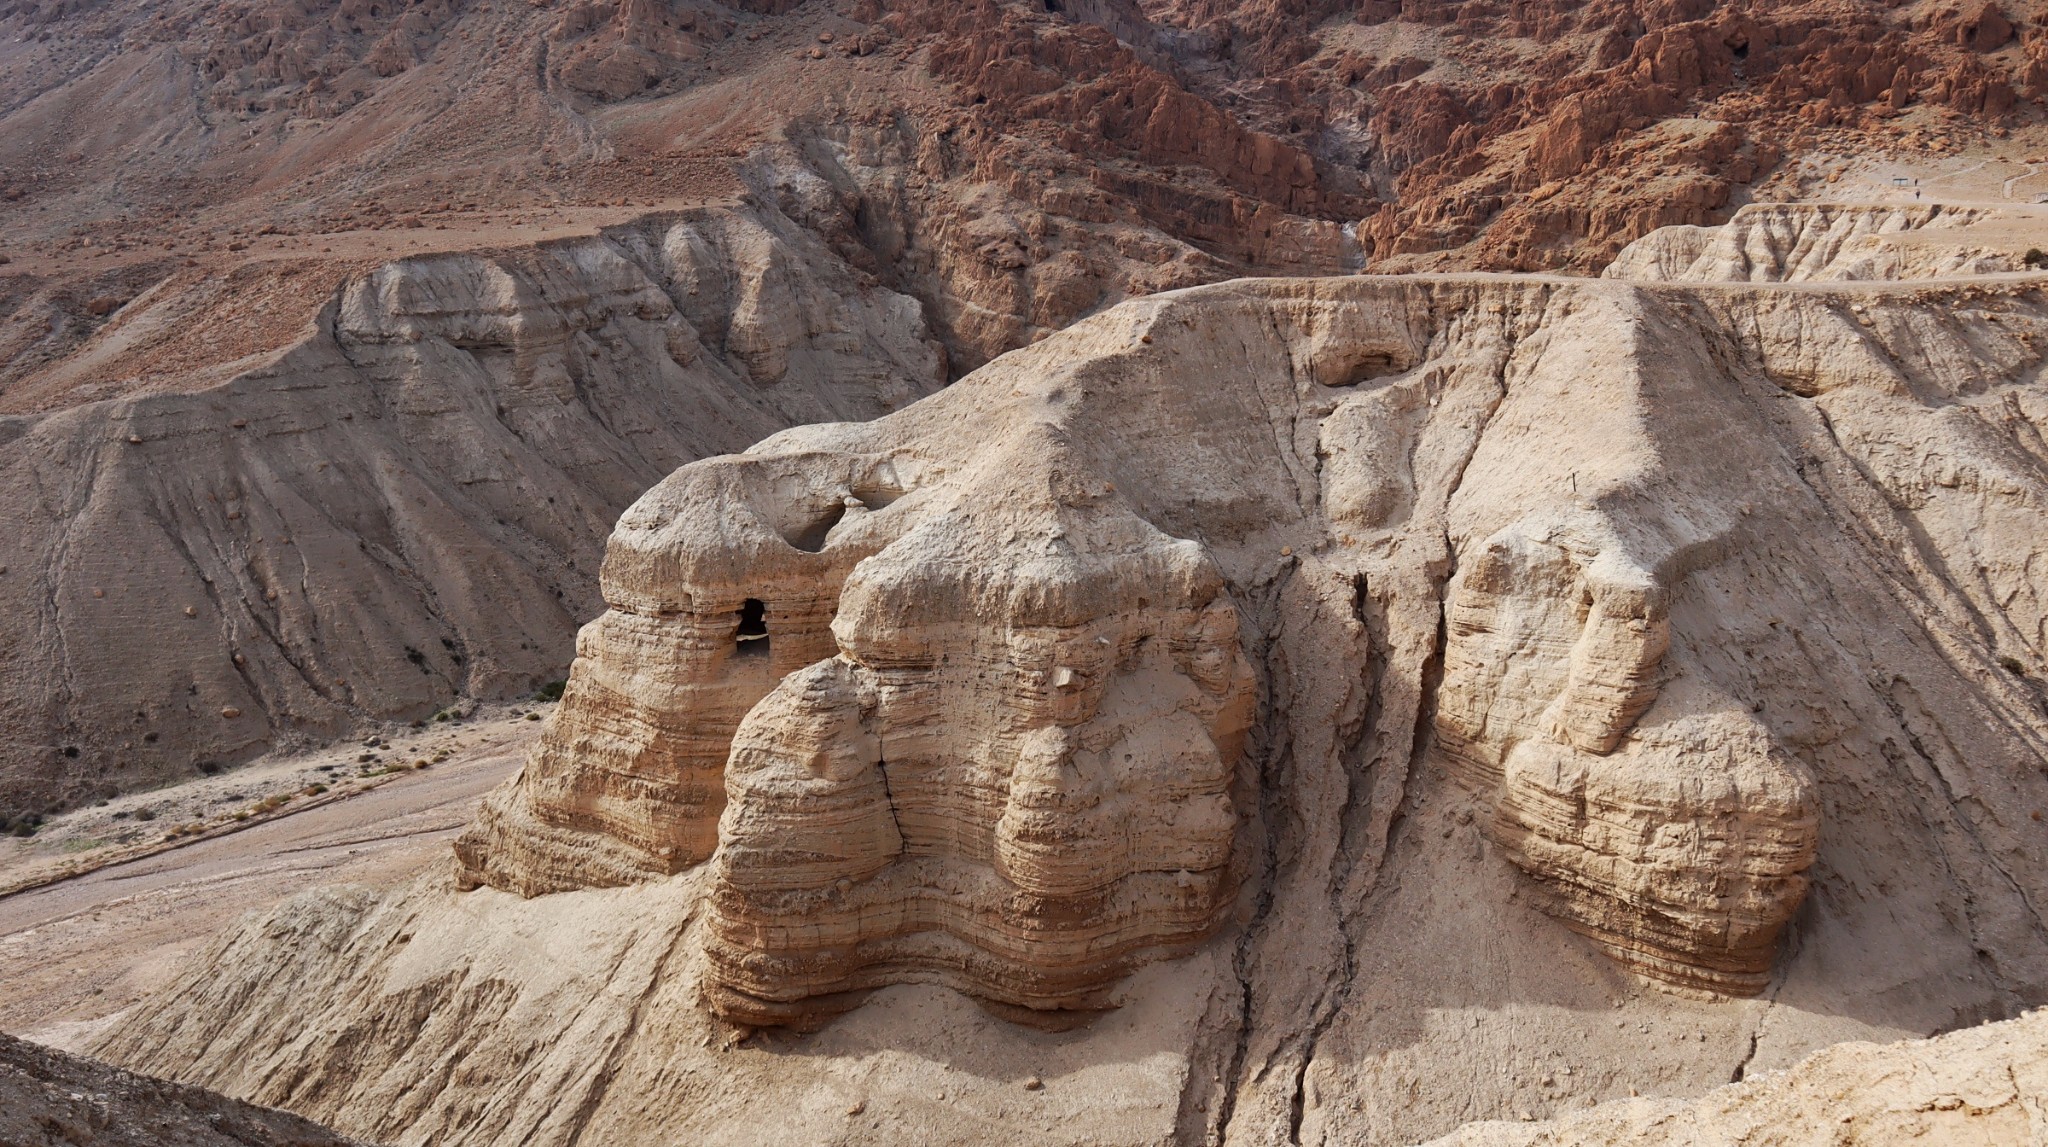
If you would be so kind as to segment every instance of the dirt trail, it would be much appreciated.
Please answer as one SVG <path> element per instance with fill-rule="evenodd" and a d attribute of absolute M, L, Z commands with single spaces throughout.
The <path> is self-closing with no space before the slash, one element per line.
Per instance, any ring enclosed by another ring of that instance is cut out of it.
<path fill-rule="evenodd" d="M 351 798 L 260 824 L 245 830 L 0 898 L 0 1030 L 67 1048 L 166 980 L 182 957 L 247 911 L 262 909 L 313 885 L 345 883 L 391 886 L 447 856 L 447 844 L 468 821 L 480 796 L 515 771 L 539 725 L 514 719 L 476 727 L 470 745 L 433 770 L 406 774 Z"/>

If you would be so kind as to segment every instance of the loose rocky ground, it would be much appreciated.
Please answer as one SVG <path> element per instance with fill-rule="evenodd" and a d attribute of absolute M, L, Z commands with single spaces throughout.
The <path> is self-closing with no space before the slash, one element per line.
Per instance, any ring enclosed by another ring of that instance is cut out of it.
<path fill-rule="evenodd" d="M 1844 1043 L 1818 1053 L 1791 1067 L 1713 1091 L 1695 1101 L 1638 1099 L 1616 1101 L 1546 1122 L 1477 1124 L 1431 1142 L 1430 1147 L 1702 1147 L 1725 1144 L 1771 1144 L 1775 1147 L 1902 1147 L 1906 1144 L 1940 1144 L 1944 1147 L 2028 1147 L 2048 1141 L 2048 1012 L 2036 1011 L 2021 1018 L 1981 1026 L 1927 1040 L 1888 1044 Z"/>

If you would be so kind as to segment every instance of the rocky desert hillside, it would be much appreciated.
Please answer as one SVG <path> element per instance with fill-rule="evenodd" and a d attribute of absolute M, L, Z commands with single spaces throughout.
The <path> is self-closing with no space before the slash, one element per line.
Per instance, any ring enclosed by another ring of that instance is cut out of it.
<path fill-rule="evenodd" d="M 0 0 L 0 477 L 0 828 L 80 843 L 139 800 L 171 810 L 251 800 L 267 820 L 181 824 L 152 868 L 127 905 L 118 864 L 4 938 L 9 959 L 144 915 L 191 959 L 124 974 L 118 1007 L 36 963 L 51 1034 L 114 1064 L 393 1144 L 758 1143 L 1215 1144 L 2042 1141 L 2048 988 L 2048 208 L 2048 8 L 2004 3 L 1338 0 Z M 477 699 L 514 700 L 524 767 L 380 787 Z M 116 1089 L 208 1114 L 211 1096 L 110 1075 L 34 1100 L 88 1119 Z M 418 850 L 350 861 L 411 799 L 439 801 Z M 235 925 L 143 894 L 178 886 L 256 909 Z M 378 877 L 286 896 L 323 864 Z M 29 1074 L 114 1070 L 52 1058 Z"/>
<path fill-rule="evenodd" d="M 783 425 L 881 414 L 1121 299 L 1243 275 L 1418 269 L 1597 269 L 1658 226 L 1718 224 L 1742 205 L 1824 194 L 1886 157 L 1998 175 L 1992 195 L 2022 203 L 2037 187 L 2048 45 L 2037 7 L 2019 3 L 1451 3 L 787 0 L 234 0 L 9 0 L 0 12 L 0 464 L 14 489 L 1 535 L 0 822 L 10 823 L 398 720 L 424 719 L 460 697 L 515 697 L 563 676 L 575 626 L 600 608 L 593 562 L 605 531 L 633 497 L 681 462 L 737 450 Z"/>
<path fill-rule="evenodd" d="M 155 1080 L 40 1047 L 0 1033 L 0 1141 L 15 1147 L 56 1147 L 89 1143 L 102 1147 L 349 1147 L 355 1142 L 290 1114 L 258 1108 L 199 1089 Z"/>

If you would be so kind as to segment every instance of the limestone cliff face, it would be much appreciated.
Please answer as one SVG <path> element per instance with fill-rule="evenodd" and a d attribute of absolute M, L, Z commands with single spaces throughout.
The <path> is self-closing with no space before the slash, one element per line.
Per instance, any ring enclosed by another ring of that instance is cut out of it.
<path fill-rule="evenodd" d="M 304 902 L 239 930 L 105 1039 L 105 1055 L 402 1142 L 629 1141 L 655 1133 L 645 1096 L 664 1094 L 660 1134 L 766 1127 L 811 1143 L 863 1133 L 964 1144 L 1022 1125 L 1024 1138 L 1125 1143 L 1420 1141 L 1483 1115 L 1541 1114 L 1638 1089 L 1688 1096 L 1845 1038 L 1927 1032 L 2017 1010 L 2048 992 L 2048 876 L 2034 814 L 2048 805 L 2040 539 L 2048 533 L 2040 364 L 2048 317 L 2032 279 L 1792 286 L 1461 277 L 1235 281 L 1120 305 L 872 423 L 805 426 L 676 471 L 621 517 L 567 696 L 539 750 L 461 843 L 460 891 L 438 874 L 396 898 Z M 720 1024 L 814 1026 L 820 1031 L 719 1051 Z M 394 1036 L 391 1014 L 445 1017 L 417 1035 Z"/>
<path fill-rule="evenodd" d="M 835 652 L 830 625 L 851 566 L 877 548 L 869 503 L 883 507 L 904 493 L 903 480 L 886 460 L 738 456 L 676 474 L 629 510 L 612 537 L 604 566 L 603 591 L 611 608 L 581 631 L 560 718 L 549 726 L 517 789 L 500 792 L 484 808 L 478 826 L 457 846 L 469 878 L 535 894 L 674 873 L 709 858 L 717 844 L 726 760 L 739 722 L 784 676 Z"/>
<path fill-rule="evenodd" d="M 1258 515 L 1229 505 L 1245 461 L 1126 484 L 1117 421 L 1098 421 L 1059 385 L 1045 415 L 1018 418 L 983 451 L 893 429 L 813 428 L 678 472 L 623 518 L 607 563 L 608 614 L 588 628 L 567 704 L 520 784 L 500 794 L 460 848 L 466 879 L 532 894 L 665 875 L 709 859 L 714 872 L 705 937 L 707 995 L 725 1015 L 765 1024 L 848 1006 L 856 990 L 929 976 L 994 1002 L 1042 1011 L 1079 1009 L 1135 960 L 1171 954 L 1221 921 L 1233 883 L 1228 862 L 1256 786 L 1231 787 L 1255 692 L 1225 578 L 1204 546 L 1167 537 L 1155 522 L 1240 542 Z M 1370 630 L 1377 555 L 1405 533 L 1431 483 L 1415 471 L 1419 438 L 1472 424 L 1437 412 L 1492 346 L 1445 332 L 1476 314 L 1541 314 L 1549 353 L 1491 399 L 1443 525 L 1456 571 L 1440 583 L 1442 638 L 1430 736 L 1484 811 L 1486 832 L 1555 916 L 1638 974 L 1683 989 L 1746 996 L 1766 986 L 1782 932 L 1802 902 L 1822 835 L 1822 802 L 1808 755 L 1773 731 L 1752 691 L 1674 655 L 1673 602 L 1737 569 L 1778 522 L 1800 514 L 1797 491 L 1761 471 L 1731 469 L 1716 440 L 1714 333 L 1686 323 L 1685 299 L 1588 286 L 1500 302 L 1453 301 L 1462 285 L 1268 289 L 1288 369 L 1316 397 L 1319 513 L 1299 560 L 1352 583 L 1354 624 Z M 1192 313 L 1164 305 L 1141 316 L 1132 359 L 1172 405 L 1171 372 Z M 1360 632 L 1352 655 L 1370 673 L 1372 640 Z M 1260 306 L 1246 287 L 1222 306 Z"/>
<path fill-rule="evenodd" d="M 1496 804 L 1489 831 L 1511 859 L 1543 887 L 1551 909 L 1636 971 L 1676 985 L 1746 994 L 1760 990 L 1768 978 L 1779 933 L 1801 901 L 1819 836 L 1818 807 L 1807 772 L 1733 696 L 1686 681 L 1647 728 L 1640 720 L 1659 700 L 1671 638 L 1666 587 L 1652 571 L 1602 553 L 1581 565 L 1563 545 L 1531 539 L 1520 525 L 1491 538 L 1451 584 L 1444 671 L 1435 731 L 1475 786 Z"/>

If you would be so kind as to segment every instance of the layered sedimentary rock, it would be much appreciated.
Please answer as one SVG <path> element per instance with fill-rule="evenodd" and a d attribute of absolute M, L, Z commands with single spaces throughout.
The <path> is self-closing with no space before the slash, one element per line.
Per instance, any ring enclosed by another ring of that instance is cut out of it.
<path fill-rule="evenodd" d="M 1241 281 L 1121 305 L 873 423 L 802 427 L 676 472 L 622 517 L 606 558 L 606 600 L 545 746 L 461 845 L 463 892 L 436 873 L 402 895 L 312 897 L 239 929 L 99 1045 L 111 1057 L 405 1142 L 592 1141 L 763 1127 L 812 1142 L 863 1133 L 963 1143 L 1021 1126 L 1023 1138 L 1267 1143 L 1426 1139 L 1466 1122 L 1628 1094 L 1692 1095 L 1843 1039 L 1925 1033 L 2015 1011 L 2048 991 L 2047 871 L 2034 844 L 2048 796 L 2040 540 L 2048 488 L 2039 369 L 2048 316 L 2034 280 L 2016 276 L 1925 284 L 1705 284 L 1445 277 Z M 721 1049 L 722 1019 L 806 1026 L 838 1013 L 819 1033 Z M 948 986 L 1022 1019 L 1093 1022 L 1056 1038 L 982 1013 Z"/>
<path fill-rule="evenodd" d="M 1510 857 L 1543 886 L 1553 910 L 1635 970 L 1678 985 L 1744 993 L 1760 990 L 1769 975 L 1779 933 L 1801 901 L 1818 839 L 1818 807 L 1807 772 L 1732 695 L 1687 681 L 1662 699 L 1670 640 L 1670 577 L 1613 550 L 1596 551 L 1567 527 L 1535 537 L 1522 522 L 1487 540 L 1449 586 L 1445 675 L 1436 716 L 1440 740 L 1478 788 L 1497 801 L 1490 831 Z M 1659 719 L 1639 729 L 1640 718 L 1662 698 Z"/>
<path fill-rule="evenodd" d="M 1743 201 L 1842 192 L 1843 156 L 1892 154 L 1910 164 L 1987 140 L 2014 97 L 2041 93 L 2045 43 L 2026 7 L 1879 11 L 1804 0 L 1736 13 L 1701 5 L 1539 4 L 1501 13 L 1429 3 L 987 2 L 453 4 L 442 0 L 16 2 L 0 6 L 0 258 L 0 406 L 11 415 L 0 459 L 17 486 L 51 491 L 14 570 L 37 568 L 61 542 L 48 523 L 78 509 L 77 472 L 148 484 L 93 452 L 128 438 L 127 399 L 207 393 L 205 415 L 227 414 L 254 366 L 289 419 L 320 422 L 335 346 L 286 354 L 346 281 L 403 252 L 479 249 L 512 280 L 528 333 L 513 359 L 546 342 L 668 379 L 655 343 L 568 296 L 608 297 L 619 277 L 518 267 L 554 259 L 504 250 L 649 210 L 750 199 L 745 214 L 775 234 L 706 243 L 734 272 L 731 315 L 681 307 L 714 359 L 763 389 L 819 366 L 857 377 L 855 341 L 885 357 L 935 340 L 949 379 L 1130 297 L 1244 275 L 1416 267 L 1593 268 L 1654 227 L 1715 222 Z M 573 624 L 597 603 L 589 568 L 567 569 L 563 537 L 585 545 L 672 462 L 739 447 L 791 420 L 869 415 L 894 404 L 781 404 L 773 418 L 710 437 L 658 395 L 634 397 L 635 419 L 502 443 L 526 472 L 580 476 L 526 491 L 543 501 L 610 467 L 569 534 L 513 501 L 433 528 L 467 536 L 443 562 L 406 560 L 346 610 L 367 620 L 287 641 L 287 657 L 249 651 L 259 626 L 310 628 L 219 606 L 233 635 L 156 629 L 146 655 L 101 662 L 92 609 L 40 576 L 15 604 L 39 614 L 23 645 L 63 672 L 24 674 L 34 702 L 7 712 L 0 781 L 0 813 L 39 812 L 475 695 L 502 695 L 560 675 Z M 443 617 L 413 577 L 514 584 L 517 635 Z M 189 522 L 198 502 L 234 494 L 212 447 L 149 459 L 186 504 L 150 504 L 150 520 Z M 861 331 L 912 325 L 909 314 L 786 305 L 805 287 L 917 299 L 919 334 L 891 350 Z M 159 569 L 190 547 L 206 576 L 121 622 L 190 607 L 211 626 L 214 603 L 193 598 L 228 575 L 186 529 L 145 563 Z M 1913 274 L 2016 267 L 2024 245 L 1900 263 Z M 355 515 L 340 547 L 394 545 Z M 608 436 L 637 461 L 618 467 L 589 455 Z M 1865 277 L 1890 272 L 1876 255 L 1833 261 Z M 2025 198 L 2023 149 L 2012 147 L 2007 191 Z M 435 257 L 378 276 L 450 275 Z M 147 699 L 133 708 L 91 703 L 116 693 Z M 462 489 L 489 453 L 447 476 Z M 791 356 L 781 330 L 823 354 Z M 222 725 L 227 708 L 266 718 Z M 691 281 L 719 296 L 723 273 Z M 424 370 L 463 367 L 427 353 Z M 238 682 L 234 655 L 258 666 Z"/>
<path fill-rule="evenodd" d="M 611 541 L 604 568 L 603 594 L 611 608 L 581 631 L 560 717 L 548 727 L 517 788 L 496 793 L 458 848 L 469 879 L 537 893 L 672 874 L 711 856 L 725 799 L 724 766 L 739 722 L 784 676 L 835 652 L 830 627 L 841 585 L 854 564 L 877 548 L 868 515 L 904 494 L 904 480 L 888 460 L 739 457 L 676 475 L 628 511 Z"/>
<path fill-rule="evenodd" d="M 607 613 L 585 629 L 563 708 L 516 786 L 496 794 L 458 848 L 466 882 L 540 893 L 673 873 L 717 854 L 707 939 L 712 997 L 722 1014 L 759 1023 L 801 1018 L 876 985 L 930 977 L 1020 1013 L 1085 1010 L 1136 961 L 1177 953 L 1212 933 L 1230 904 L 1241 750 L 1255 701 L 1231 597 L 1201 545 L 1159 533 L 1106 484 L 1059 465 L 1060 435 L 1036 432 L 991 452 L 964 474 L 917 456 L 810 450 L 714 460 L 662 483 L 624 516 L 606 561 Z"/>
<path fill-rule="evenodd" d="M 533 893 L 670 873 L 711 858 L 716 874 L 706 941 L 712 997 L 727 1014 L 756 1022 L 795 1017 L 855 989 L 930 974 L 999 1003 L 1073 1008 L 1150 943 L 1160 955 L 1204 934 L 1223 906 L 1235 811 L 1226 787 L 1251 685 L 1244 670 L 1136 689 L 1131 647 L 1158 646 L 1161 622 L 1125 616 L 1167 609 L 1165 645 L 1187 648 L 1189 624 L 1227 628 L 1204 657 L 1234 659 L 1235 617 L 1201 556 L 1164 564 L 1121 484 L 1082 462 L 1065 423 L 1030 425 L 981 459 L 881 432 L 805 431 L 678 473 L 623 518 L 607 563 L 610 612 L 588 629 L 568 705 L 519 787 L 501 793 L 461 848 L 468 880 Z M 1560 363 L 1526 378 L 1468 464 L 1504 476 L 1526 472 L 1522 451 L 1567 410 L 1614 431 L 1596 450 L 1554 454 L 1563 495 L 1478 503 L 1451 527 L 1461 561 L 1443 587 L 1444 637 L 1433 730 L 1446 757 L 1487 804 L 1489 836 L 1536 884 L 1548 909 L 1638 973 L 1688 989 L 1744 995 L 1762 989 L 1817 852 L 1822 813 L 1810 769 L 1734 688 L 1671 663 L 1673 600 L 1696 575 L 1746 552 L 1783 493 L 1703 452 L 1712 421 L 1679 401 L 1650 415 L 1651 395 L 1699 393 L 1712 377 L 1712 354 L 1696 334 L 1646 354 L 1649 324 L 1671 321 L 1671 305 L 1623 288 L 1554 307 Z M 1436 333 L 1380 295 L 1288 309 L 1295 371 L 1334 400 L 1317 433 L 1330 544 L 1369 553 L 1413 507 L 1412 441 L 1440 397 L 1444 368 L 1417 368 Z M 1171 717 L 1200 759 L 1117 765 L 1119 739 Z M 1579 371 L 1610 373 L 1654 432 L 1577 392 Z M 1604 316 L 1622 335 L 1574 340 Z"/>
<path fill-rule="evenodd" d="M 1029 1014 L 1100 1006 L 1101 994 L 1135 963 L 1181 953 L 1213 931 L 1230 905 L 1241 750 L 1255 700 L 1232 601 L 1199 544 L 1162 536 L 1106 491 L 997 474 L 1005 488 L 979 526 L 928 524 L 862 564 L 846 584 L 835 629 L 840 654 L 790 676 L 740 724 L 730 761 L 706 940 L 713 1003 L 726 1015 L 756 1023 L 802 1016 L 815 998 L 928 977 Z"/>

